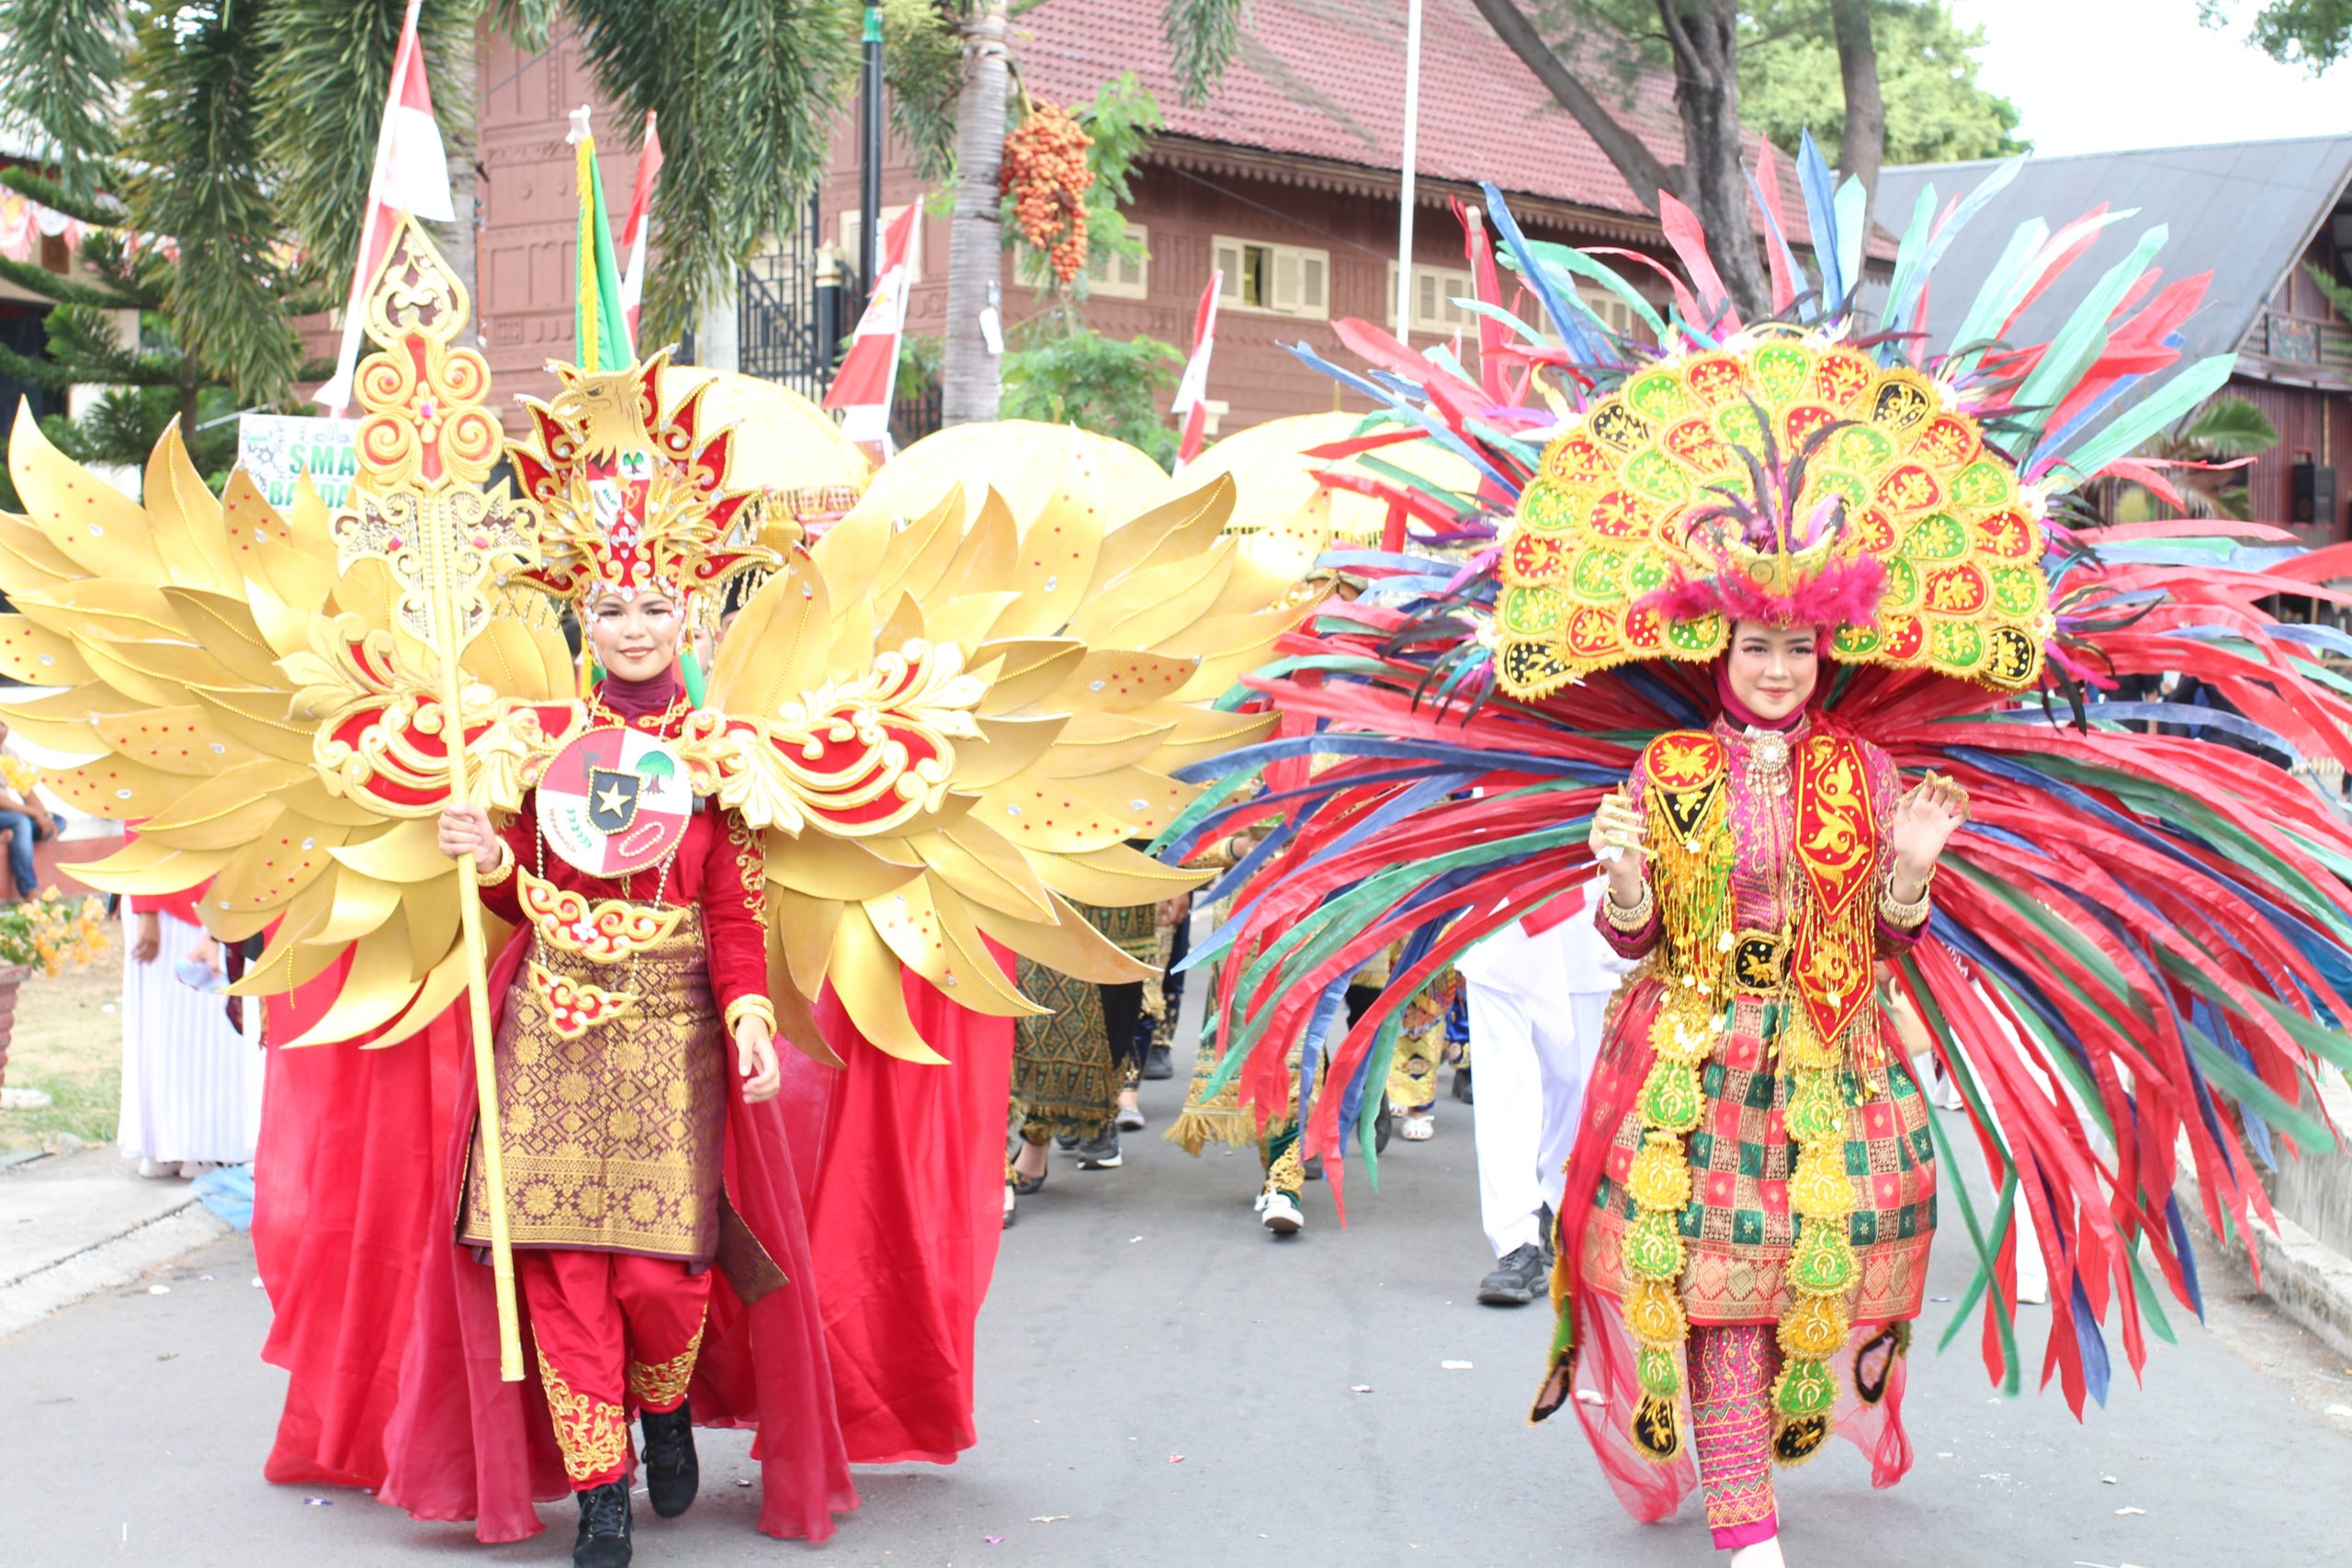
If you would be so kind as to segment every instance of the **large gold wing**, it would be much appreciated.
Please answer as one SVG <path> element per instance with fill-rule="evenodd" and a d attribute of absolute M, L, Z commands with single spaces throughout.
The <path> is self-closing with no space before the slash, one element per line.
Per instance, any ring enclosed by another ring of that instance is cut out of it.
<path fill-rule="evenodd" d="M 1053 425 L 963 427 L 937 470 L 912 472 L 922 448 L 903 454 L 854 511 L 768 583 L 740 615 L 718 653 L 707 705 L 728 715 L 736 742 L 722 764 L 741 808 L 767 829 L 773 916 L 772 993 L 789 1018 L 830 979 L 861 1032 L 893 1055 L 930 1058 L 899 987 L 902 969 L 916 973 L 959 1004 L 999 1016 L 1033 1012 L 988 949 L 992 942 L 1077 977 L 1117 983 L 1145 975 L 1069 906 L 1151 903 L 1199 882 L 1138 851 L 1197 793 L 1171 772 L 1262 737 L 1273 720 L 1212 706 L 1295 620 L 1296 563 L 1270 562 L 1222 534 L 1235 501 L 1231 482 L 1218 481 L 1107 527 L 1138 482 L 1103 439 Z M 993 485 L 971 494 L 956 479 L 980 443 L 1021 472 L 1024 516 Z M 783 780 L 786 761 L 820 763 L 825 789 Z M 830 716 L 837 739 L 812 747 Z M 784 807 L 742 804 L 770 795 Z"/>
<path fill-rule="evenodd" d="M 188 460 L 177 429 L 166 432 L 145 469 L 142 502 L 133 502 L 61 455 L 20 410 L 9 446 L 10 470 L 28 515 L 0 514 L 0 581 L 12 610 L 0 617 L 0 671 L 47 692 L 0 707 L 0 714 L 40 745 L 87 760 L 44 778 L 74 807 L 140 825 L 125 849 L 76 871 L 96 886 L 129 893 L 175 891 L 210 881 L 201 908 L 207 928 L 229 940 L 272 932 L 262 960 L 241 987 L 252 995 L 288 991 L 349 960 L 335 1002 L 304 1040 L 399 1039 L 431 1018 L 463 987 L 457 881 L 424 815 L 390 815 L 379 800 L 352 795 L 320 763 L 322 734 L 365 710 L 394 754 L 420 715 L 418 652 L 396 624 L 391 580 L 379 562 L 339 574 L 325 507 L 307 484 L 282 517 L 240 471 L 216 500 Z M 544 600 L 517 593 L 467 651 L 467 671 L 481 682 L 467 705 L 476 726 L 510 705 L 560 699 L 571 681 L 566 644 Z M 415 755 L 418 814 L 435 809 L 445 771 L 432 755 Z"/>
<path fill-rule="evenodd" d="M 1077 976 L 1114 981 L 1141 976 L 1069 906 L 1148 903 L 1194 884 L 1136 851 L 1193 797 L 1172 771 L 1261 736 L 1271 721 L 1210 706 L 1294 620 L 1295 566 L 1219 537 L 1234 502 L 1229 480 L 1151 506 L 1168 484 L 1130 448 L 1060 427 L 1011 424 L 956 434 L 935 452 L 982 452 L 1021 481 L 964 492 L 956 479 L 978 464 L 908 456 L 812 552 L 796 549 L 734 625 L 682 748 L 695 785 L 764 833 L 772 897 L 771 988 L 789 1038 L 821 1055 L 811 1003 L 829 981 L 865 1035 L 895 1055 L 933 1059 L 902 999 L 904 970 L 978 1011 L 1035 1011 L 1006 981 L 991 942 Z M 511 808 L 583 716 L 555 612 L 534 592 L 498 588 L 464 652 L 462 713 L 448 715 L 401 559 L 404 496 L 449 497 L 481 554 L 515 511 L 511 497 L 481 489 L 497 448 L 485 367 L 456 340 L 468 314 L 464 291 L 413 225 L 402 225 L 368 302 L 370 335 L 399 346 L 361 367 L 360 488 L 389 501 L 333 517 L 307 487 L 283 517 L 240 475 L 216 501 L 168 432 L 134 502 L 70 462 L 20 412 L 9 460 L 28 516 L 0 516 L 0 671 L 51 690 L 0 710 L 43 745 L 85 759 L 52 781 L 81 809 L 140 823 L 138 839 L 81 874 L 120 892 L 169 892 L 205 884 L 204 923 L 224 939 L 269 936 L 245 992 L 289 991 L 341 966 L 332 1004 L 299 1041 L 401 1039 L 432 1019 L 464 986 L 458 880 L 432 832 L 447 791 L 447 738 L 462 732 L 481 799 Z"/>

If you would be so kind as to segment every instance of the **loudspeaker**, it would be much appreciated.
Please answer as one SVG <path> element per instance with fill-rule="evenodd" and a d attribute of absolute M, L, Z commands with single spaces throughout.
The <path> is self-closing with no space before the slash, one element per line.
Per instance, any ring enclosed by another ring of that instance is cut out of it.
<path fill-rule="evenodd" d="M 2298 525 L 2333 525 L 2336 518 L 2336 474 L 2333 466 L 2324 467 L 2306 459 L 2294 465 L 2291 471 L 2291 520 Z"/>

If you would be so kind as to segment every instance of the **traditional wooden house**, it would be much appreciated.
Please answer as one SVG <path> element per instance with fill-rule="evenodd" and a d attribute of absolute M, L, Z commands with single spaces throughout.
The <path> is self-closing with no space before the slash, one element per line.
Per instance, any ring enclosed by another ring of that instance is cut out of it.
<path fill-rule="evenodd" d="M 1199 296 L 1215 268 L 1226 277 L 1209 408 L 1226 429 L 1335 406 L 1335 386 L 1286 351 L 1294 342 L 1344 358 L 1330 322 L 1348 316 L 1391 321 L 1403 158 L 1404 7 L 1400 0 L 1254 0 L 1233 68 L 1208 104 L 1188 107 L 1176 85 L 1158 0 L 1054 0 L 1015 17 L 1011 52 L 1028 93 L 1064 105 L 1084 101 L 1128 70 L 1156 96 L 1168 123 L 1144 152 L 1128 216 L 1147 252 L 1139 260 L 1095 257 L 1090 325 L 1118 339 L 1143 333 L 1184 348 Z M 1410 335 L 1421 344 L 1469 329 L 1473 319 L 1451 301 L 1470 292 L 1461 229 L 1449 203 L 1476 198 L 1478 180 L 1496 181 L 1532 236 L 1665 254 L 1659 228 L 1589 135 L 1557 105 L 1466 0 L 1425 0 Z M 502 391 L 543 391 L 541 363 L 570 349 L 573 182 L 564 115 L 595 93 L 574 39 L 529 58 L 486 36 L 479 64 L 481 207 L 478 305 L 491 362 Z M 845 116 L 808 221 L 743 266 L 736 311 L 704 324 L 695 356 L 820 392 L 831 369 L 815 307 L 817 281 L 856 255 L 859 186 L 854 116 Z M 1683 148 L 1668 76 L 1620 70 L 1596 54 L 1585 73 L 1663 163 L 1679 163 Z M 910 331 L 938 335 L 945 320 L 946 224 L 927 223 L 910 304 Z M 928 191 L 895 140 L 885 150 L 881 204 L 886 220 Z M 635 168 L 633 127 L 599 120 L 607 191 L 627 191 Z M 1008 259 L 1001 284 L 1005 317 L 1015 321 L 1037 307 Z M 1803 199 L 1789 175 L 1783 200 L 1804 244 Z M 1599 308 L 1623 316 L 1623 303 L 1598 294 Z"/>
<path fill-rule="evenodd" d="M 2016 179 L 1960 232 L 1938 266 L 1926 322 L 1931 334 L 1951 333 L 2018 223 L 2040 218 L 2055 227 L 2103 207 L 2122 216 L 2101 231 L 2079 266 L 2118 264 L 2148 229 L 2163 224 L 2167 235 L 2155 261 L 2169 280 L 2210 271 L 2212 277 L 2200 310 L 2182 327 L 2182 350 L 2189 358 L 2234 352 L 2238 361 L 2225 394 L 2244 397 L 2261 409 L 2279 432 L 2277 447 L 2256 457 L 2248 473 L 2253 517 L 2292 525 L 2313 543 L 2345 538 L 2352 496 L 2352 324 L 2328 302 L 2312 274 L 2343 283 L 2352 232 L 2352 135 L 2030 159 Z M 1990 174 L 1994 164 L 1980 163 L 1889 168 L 1877 191 L 1881 222 L 1898 228 L 1926 191 L 1936 209 Z M 2047 298 L 2029 309 L 2017 333 L 2021 341 L 2039 341 L 2065 302 Z"/>

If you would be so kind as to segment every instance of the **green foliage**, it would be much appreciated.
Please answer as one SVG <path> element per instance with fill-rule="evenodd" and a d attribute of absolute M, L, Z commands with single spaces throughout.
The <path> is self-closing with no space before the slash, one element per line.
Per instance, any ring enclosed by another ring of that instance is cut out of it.
<path fill-rule="evenodd" d="M 912 152 L 919 175 L 928 182 L 943 182 L 951 175 L 957 103 L 965 76 L 961 33 L 964 7 L 954 0 L 880 0 L 884 36 L 884 67 L 892 130 L 899 142 Z"/>
<path fill-rule="evenodd" d="M 698 308 L 726 285 L 729 265 L 752 253 L 765 236 L 798 223 L 809 191 L 826 165 L 831 122 L 845 103 L 857 56 L 856 10 L 832 0 L 571 0 L 566 14 L 574 18 L 599 83 L 628 125 L 657 110 L 666 162 L 655 196 L 655 235 L 663 261 L 648 277 L 645 341 L 659 344 L 689 323 Z"/>
<path fill-rule="evenodd" d="M 2312 264 L 2305 263 L 2304 269 L 2336 311 L 2348 321 L 2352 321 L 2352 288 L 2339 281 L 2325 270 Z"/>
<path fill-rule="evenodd" d="M 2277 445 L 2279 438 L 2275 425 L 2256 405 L 2245 398 L 2232 396 L 2216 400 L 2184 425 L 2179 437 L 2217 457 L 2228 458 L 2259 454 Z"/>
<path fill-rule="evenodd" d="M 103 393 L 75 419 L 55 414 L 42 422 L 43 432 L 60 450 L 78 463 L 141 467 L 180 409 L 176 389 L 164 387 L 118 388 Z M 199 394 L 198 418 L 186 443 L 192 463 L 216 493 L 224 487 L 237 458 L 237 404 L 225 389 L 212 387 Z"/>
<path fill-rule="evenodd" d="M 140 231 L 174 237 L 179 254 L 164 288 L 164 308 L 180 346 L 209 376 L 226 382 L 250 402 L 271 402 L 286 397 L 300 363 L 300 344 L 285 313 L 288 285 L 277 257 L 278 227 L 262 157 L 256 95 L 261 52 L 255 46 L 265 6 L 249 2 L 206 14 L 190 7 L 148 15 L 137 33 L 130 69 L 137 85 L 125 152 L 133 170 L 123 182 L 124 201 Z"/>
<path fill-rule="evenodd" d="M 1069 423 L 1136 446 L 1163 467 L 1173 466 L 1177 439 L 1159 412 L 1156 395 L 1173 387 L 1183 364 L 1183 355 L 1169 344 L 1141 334 L 1123 344 L 1080 328 L 1006 355 L 1002 417 Z"/>
<path fill-rule="evenodd" d="M 2248 27 L 2248 41 L 2280 62 L 2303 64 L 2314 77 L 2352 53 L 2352 0 L 2262 0 Z M 2200 17 L 2207 27 L 2221 28 L 2233 27 L 2240 6 L 2235 0 L 2200 0 Z"/>
<path fill-rule="evenodd" d="M 311 276 L 345 288 L 360 242 L 360 225 L 405 8 L 403 0 L 241 0 L 237 10 L 257 13 L 254 108 L 273 178 L 277 220 L 304 252 Z M 476 17 L 484 8 L 480 0 L 425 0 L 419 17 L 419 36 L 437 119 L 453 152 L 463 146 L 470 115 Z"/>
<path fill-rule="evenodd" d="M 1871 17 L 1886 119 L 1885 164 L 1939 163 L 2010 155 L 2030 148 L 2015 135 L 2020 114 L 2009 100 L 1981 88 L 1976 81 L 1984 29 L 1960 26 L 1943 0 L 1874 0 Z M 1826 7 L 1817 0 L 1765 0 L 1744 7 L 1740 66 L 1741 119 L 1782 148 L 1792 148 L 1806 129 L 1834 152 L 1845 125 L 1842 80 Z"/>
<path fill-rule="evenodd" d="M 1131 232 L 1121 209 L 1134 200 L 1134 170 L 1151 136 L 1165 124 L 1157 98 L 1130 71 L 1103 85 L 1090 102 L 1069 106 L 1069 112 L 1091 139 L 1086 158 L 1094 178 L 1085 196 L 1089 248 L 1132 260 L 1144 257 L 1144 243 Z M 1046 254 L 1025 243 L 1014 217 L 1012 196 L 1002 199 L 1001 221 L 1005 246 L 1015 250 L 1019 276 L 1074 327 L 1082 326 L 1084 303 L 1091 290 L 1091 273 L 1082 269 L 1065 291 L 1051 273 Z"/>
<path fill-rule="evenodd" d="M 2256 456 L 2277 446 L 2278 429 L 2256 404 L 2241 396 L 2218 397 L 2176 428 L 2145 443 L 2133 456 L 2160 464 L 2207 464 Z M 2117 523 L 2138 523 L 2175 515 L 2245 519 L 2251 509 L 2246 469 L 2174 467 L 2162 470 L 2181 497 L 2178 508 L 2134 481 L 2115 481 L 2109 512 Z"/>
<path fill-rule="evenodd" d="M 1163 15 L 1163 32 L 1170 49 L 1172 68 L 1186 101 L 1196 106 L 1204 103 L 1220 83 L 1225 71 L 1238 51 L 1248 11 L 1247 0 L 1166 0 Z"/>
<path fill-rule="evenodd" d="M 0 98 L 20 128 L 33 136 L 32 152 L 38 161 L 55 163 L 65 192 L 85 197 L 96 192 L 100 173 L 115 150 L 115 114 L 107 94 L 123 74 L 124 22 L 120 0 L 0 0 Z"/>

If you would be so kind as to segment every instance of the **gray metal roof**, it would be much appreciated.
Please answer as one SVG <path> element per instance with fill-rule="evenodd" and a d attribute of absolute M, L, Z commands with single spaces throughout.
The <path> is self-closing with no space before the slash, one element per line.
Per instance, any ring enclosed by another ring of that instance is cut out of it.
<path fill-rule="evenodd" d="M 2055 229 L 2105 202 L 2113 209 L 2137 209 L 2137 215 L 2109 225 L 2061 283 L 2029 308 L 2014 336 L 2026 343 L 2044 340 L 2103 270 L 2122 260 L 2146 231 L 2161 222 L 2169 231 L 2156 262 L 2167 282 L 2211 269 L 2213 276 L 2199 310 L 2184 326 L 2187 358 L 2233 350 L 2315 231 L 2329 220 L 2352 177 L 2352 134 L 2029 159 L 2016 179 L 1962 229 L 1936 267 L 1929 292 L 1928 326 L 1935 348 L 1949 346 L 1939 334 L 1953 331 L 2018 224 L 2039 216 Z M 1984 162 L 1889 167 L 1882 173 L 1873 219 L 1896 233 L 1904 231 L 1921 188 L 1933 186 L 1937 209 L 1971 189 L 1997 165 Z"/>

